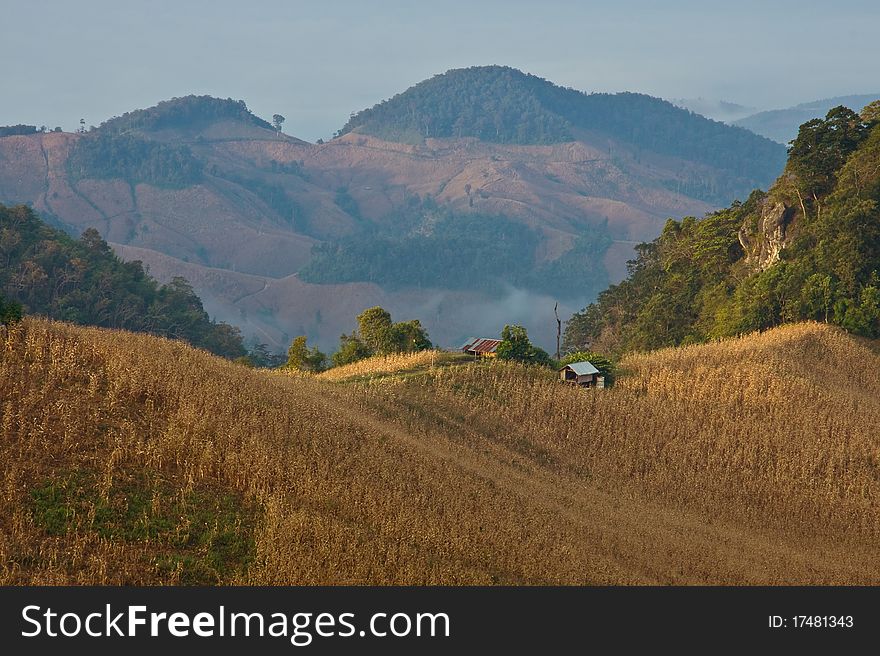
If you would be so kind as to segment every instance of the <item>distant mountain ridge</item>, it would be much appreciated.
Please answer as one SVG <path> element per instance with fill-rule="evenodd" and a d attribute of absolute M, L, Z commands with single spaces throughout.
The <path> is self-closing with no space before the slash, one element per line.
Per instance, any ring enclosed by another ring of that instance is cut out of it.
<path fill-rule="evenodd" d="M 704 117 L 657 98 L 638 93 L 592 94 L 557 86 L 546 80 L 508 67 L 485 66 L 452 70 L 424 81 L 373 107 L 354 114 L 338 134 L 359 132 L 394 141 L 430 138 L 475 137 L 488 142 L 520 144 L 551 144 L 577 140 L 586 131 L 601 133 L 639 148 L 665 155 L 685 158 L 721 169 L 734 181 L 720 193 L 704 193 L 700 198 L 714 202 L 724 193 L 732 198 L 746 195 L 755 187 L 768 184 L 784 165 L 785 151 L 767 139 Z"/>
<path fill-rule="evenodd" d="M 698 98 L 681 98 L 669 100 L 676 106 L 684 108 L 713 120 L 729 123 L 746 117 L 755 114 L 758 110 L 754 107 L 745 106 L 740 104 L 723 100 L 713 100 L 700 97 Z"/>
<path fill-rule="evenodd" d="M 734 125 L 742 127 L 780 143 L 786 144 L 797 136 L 799 126 L 809 120 L 824 117 L 831 108 L 841 105 L 858 112 L 866 105 L 880 98 L 880 93 L 833 97 L 804 103 L 788 108 L 763 111 L 735 121 Z"/>

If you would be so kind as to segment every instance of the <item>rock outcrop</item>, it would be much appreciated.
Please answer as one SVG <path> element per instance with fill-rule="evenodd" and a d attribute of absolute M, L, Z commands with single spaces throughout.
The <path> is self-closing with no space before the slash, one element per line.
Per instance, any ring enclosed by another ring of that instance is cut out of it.
<path fill-rule="evenodd" d="M 790 224 L 795 212 L 794 208 L 780 201 L 773 203 L 766 203 L 761 210 L 757 225 L 753 227 L 747 223 L 740 229 L 739 240 L 746 254 L 746 262 L 757 271 L 762 271 L 779 261 L 781 252 L 790 240 Z"/>

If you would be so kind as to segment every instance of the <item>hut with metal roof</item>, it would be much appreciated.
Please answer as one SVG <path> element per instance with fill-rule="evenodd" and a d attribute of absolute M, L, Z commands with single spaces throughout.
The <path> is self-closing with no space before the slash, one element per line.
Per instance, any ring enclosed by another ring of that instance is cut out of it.
<path fill-rule="evenodd" d="M 489 338 L 470 338 L 459 350 L 477 357 L 496 357 L 497 353 L 497 349 L 502 340 Z"/>
<path fill-rule="evenodd" d="M 563 382 L 588 388 L 605 388 L 604 377 L 598 369 L 591 363 L 587 361 L 568 364 L 559 370 L 560 380 Z"/>

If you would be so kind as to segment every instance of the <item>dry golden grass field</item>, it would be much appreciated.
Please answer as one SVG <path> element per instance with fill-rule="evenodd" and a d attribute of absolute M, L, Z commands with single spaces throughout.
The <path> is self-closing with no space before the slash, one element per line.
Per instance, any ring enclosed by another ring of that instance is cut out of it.
<path fill-rule="evenodd" d="M 356 371 L 344 382 L 246 369 L 169 340 L 29 319 L 0 337 L 0 584 L 150 584 L 175 583 L 325 584 L 712 584 L 880 583 L 880 356 L 872 345 L 820 324 L 795 325 L 736 340 L 629 357 L 615 388 L 579 391 L 556 383 L 551 372 L 500 363 L 465 363 L 458 366 L 402 365 L 405 376 Z"/>
<path fill-rule="evenodd" d="M 351 364 L 332 368 L 317 375 L 319 379 L 333 381 L 367 381 L 379 377 L 386 377 L 390 375 L 402 376 L 423 371 L 428 368 L 468 362 L 473 359 L 467 354 L 436 350 L 426 350 L 412 353 L 377 356 L 358 361 Z"/>

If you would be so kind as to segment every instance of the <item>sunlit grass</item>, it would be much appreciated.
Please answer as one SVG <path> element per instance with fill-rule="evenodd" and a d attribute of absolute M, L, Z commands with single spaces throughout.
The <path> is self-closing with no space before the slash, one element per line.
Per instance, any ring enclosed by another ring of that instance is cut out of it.
<path fill-rule="evenodd" d="M 582 390 L 559 384 L 551 371 L 502 363 L 469 363 L 431 352 L 368 362 L 333 376 L 285 376 L 235 365 L 177 342 L 123 332 L 90 329 L 30 319 L 0 338 L 0 584 L 143 584 L 184 583 L 311 584 L 880 583 L 880 435 L 880 354 L 839 330 L 807 323 L 730 341 L 633 356 L 622 363 L 623 375 L 612 390 Z"/>
<path fill-rule="evenodd" d="M 367 358 L 348 365 L 332 368 L 318 375 L 319 379 L 334 381 L 371 378 L 415 371 L 437 366 L 445 366 L 450 364 L 466 362 L 471 359 L 464 353 L 435 350 L 426 350 L 413 353 L 384 355 Z"/>

